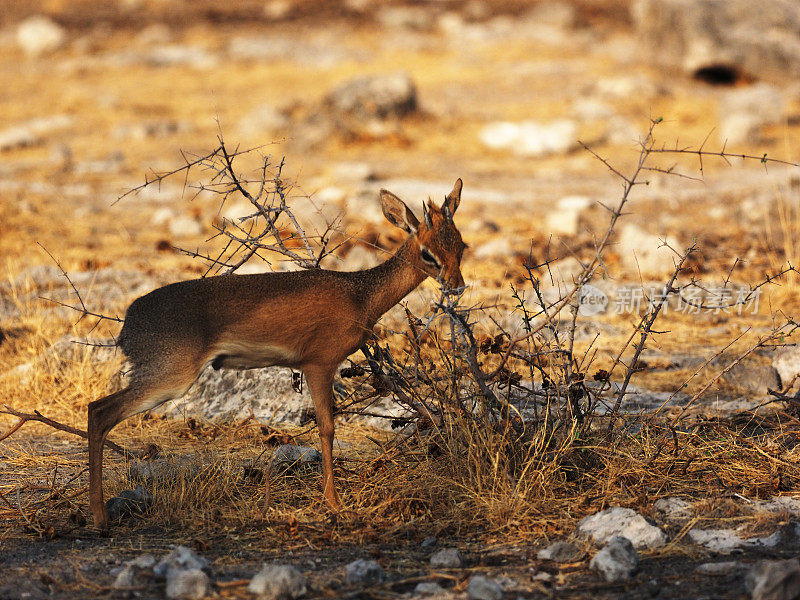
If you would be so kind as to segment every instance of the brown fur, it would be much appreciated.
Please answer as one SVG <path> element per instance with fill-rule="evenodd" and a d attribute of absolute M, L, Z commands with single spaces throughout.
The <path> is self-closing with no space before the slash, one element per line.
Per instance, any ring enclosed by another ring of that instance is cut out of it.
<path fill-rule="evenodd" d="M 227 275 L 174 283 L 155 290 L 135 300 L 128 309 L 117 343 L 133 364 L 128 388 L 91 403 L 88 410 L 90 505 L 96 527 L 108 526 L 102 490 L 102 447 L 107 433 L 120 421 L 184 394 L 209 362 L 215 368 L 247 369 L 279 365 L 303 369 L 314 401 L 323 455 L 324 495 L 331 509 L 340 506 L 333 479 L 332 446 L 334 431 L 332 385 L 337 366 L 365 342 L 380 316 L 431 275 L 450 288 L 463 287 L 460 265 L 464 245 L 452 219 L 460 201 L 461 183 L 460 178 L 440 209 L 429 202 L 422 224 L 401 200 L 384 189 L 380 195 L 386 219 L 411 234 L 391 259 L 372 269 L 352 273 L 321 270 L 250 275 Z M 428 253 L 428 263 L 423 258 L 423 247 Z"/>

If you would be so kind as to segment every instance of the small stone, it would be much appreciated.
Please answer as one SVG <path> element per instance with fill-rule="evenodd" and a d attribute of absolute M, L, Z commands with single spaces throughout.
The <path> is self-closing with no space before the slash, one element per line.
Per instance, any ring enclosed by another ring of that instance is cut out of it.
<path fill-rule="evenodd" d="M 434 582 L 421 582 L 417 584 L 414 590 L 414 594 L 422 596 L 433 595 L 438 595 L 444 593 L 445 590 L 438 583 Z"/>
<path fill-rule="evenodd" d="M 202 465 L 198 456 L 187 455 L 189 456 L 172 456 L 155 460 L 143 460 L 132 462 L 128 469 L 128 477 L 130 481 L 140 484 L 151 489 L 155 484 L 162 485 L 169 484 L 189 478 L 195 478 L 199 473 Z"/>
<path fill-rule="evenodd" d="M 141 569 L 152 569 L 156 563 L 156 559 L 150 554 L 144 554 L 132 560 L 126 562 L 125 564 Z"/>
<path fill-rule="evenodd" d="M 434 568 L 460 568 L 463 564 L 463 557 L 457 548 L 443 548 L 432 554 L 430 558 L 430 565 Z"/>
<path fill-rule="evenodd" d="M 381 583 L 387 579 L 386 573 L 380 565 L 374 560 L 369 560 L 359 559 L 350 563 L 346 567 L 346 581 L 350 584 L 368 584 L 366 585 Z"/>
<path fill-rule="evenodd" d="M 721 139 L 731 144 L 758 143 L 761 139 L 761 130 L 764 126 L 779 122 L 785 118 L 785 108 L 786 102 L 782 92 L 779 88 L 763 82 L 750 86 L 746 86 L 729 91 L 725 96 L 720 107 L 720 135 Z"/>
<path fill-rule="evenodd" d="M 787 346 L 777 350 L 773 358 L 773 365 L 779 374 L 782 386 L 787 386 L 794 380 L 796 389 L 800 383 L 800 346 L 794 346 Z"/>
<path fill-rule="evenodd" d="M 560 563 L 574 562 L 581 556 L 581 549 L 571 543 L 563 541 L 557 541 L 537 553 L 537 557 L 541 560 L 548 560 Z"/>
<path fill-rule="evenodd" d="M 252 579 L 248 587 L 248 591 L 256 596 L 261 600 L 293 600 L 302 596 L 306 593 L 306 580 L 303 574 L 293 566 L 287 565 L 265 565 Z"/>
<path fill-rule="evenodd" d="M 788 514 L 794 517 L 800 517 L 800 499 L 786 496 L 782 496 L 780 497 L 774 497 L 770 500 L 764 501 L 758 503 L 758 509 L 778 514 L 783 513 Z"/>
<path fill-rule="evenodd" d="M 403 117 L 416 111 L 418 107 L 416 85 L 406 73 L 396 73 L 362 77 L 348 80 L 331 91 L 325 98 L 326 105 L 335 115 L 362 120 L 396 118 Z"/>
<path fill-rule="evenodd" d="M 375 250 L 364 245 L 355 244 L 348 252 L 344 259 L 337 263 L 334 263 L 336 270 L 347 271 L 358 271 L 372 268 L 380 264 L 381 260 Z"/>
<path fill-rule="evenodd" d="M 606 546 L 596 554 L 590 563 L 590 568 L 601 573 L 606 581 L 613 582 L 626 580 L 630 578 L 637 569 L 639 561 L 638 554 L 630 540 L 621 536 L 612 537 Z"/>
<path fill-rule="evenodd" d="M 158 67 L 171 67 L 178 66 L 202 69 L 210 68 L 214 66 L 218 63 L 217 57 L 200 47 L 190 46 L 186 46 L 178 44 L 170 44 L 152 48 L 147 55 L 147 61 L 150 65 Z"/>
<path fill-rule="evenodd" d="M 154 574 L 158 577 L 167 577 L 170 571 L 177 570 L 199 570 L 205 568 L 208 563 L 205 559 L 199 556 L 186 546 L 178 546 L 173 549 L 171 553 L 162 559 L 153 569 Z"/>
<path fill-rule="evenodd" d="M 125 490 L 115 497 L 110 498 L 106 503 L 106 510 L 110 521 L 117 521 L 133 515 L 137 515 L 143 513 L 152 506 L 153 500 L 152 495 L 139 484 L 134 490 Z"/>
<path fill-rule="evenodd" d="M 331 170 L 331 177 L 334 181 L 353 182 L 360 183 L 374 180 L 376 176 L 373 166 L 365 162 L 342 162 L 333 166 Z"/>
<path fill-rule="evenodd" d="M 422 541 L 421 546 L 423 549 L 427 549 L 432 548 L 437 545 L 439 539 L 433 536 L 429 536 Z"/>
<path fill-rule="evenodd" d="M 649 233 L 636 225 L 630 223 L 620 228 L 617 238 L 618 243 L 616 250 L 628 271 L 650 276 L 661 276 L 671 274 L 679 261 L 678 252 L 682 251 L 684 247 L 679 241 L 670 236 L 661 236 Z"/>
<path fill-rule="evenodd" d="M 780 387 L 780 383 L 777 370 L 771 365 L 765 365 L 757 364 L 751 361 L 742 361 L 735 365 L 721 377 L 726 382 L 748 391 L 754 392 L 762 396 L 768 395 L 768 390 L 775 390 Z"/>
<path fill-rule="evenodd" d="M 200 569 L 193 568 L 191 569 L 174 569 L 169 571 L 167 575 L 166 593 L 166 597 L 171 599 L 194 600 L 205 597 L 209 591 L 209 577 Z"/>
<path fill-rule="evenodd" d="M 593 202 L 588 196 L 567 196 L 562 198 L 557 202 L 554 210 L 548 214 L 545 220 L 545 230 L 549 233 L 568 236 L 573 236 L 579 233 L 580 217 L 582 212 L 591 206 Z"/>
<path fill-rule="evenodd" d="M 590 537 L 597 543 L 604 543 L 616 536 L 623 536 L 637 548 L 655 549 L 664 546 L 668 536 L 659 528 L 650 524 L 640 515 L 631 509 L 619 507 L 614 507 L 583 518 L 578 526 L 578 534 L 584 537 Z"/>
<path fill-rule="evenodd" d="M 187 215 L 178 215 L 168 222 L 168 228 L 171 234 L 176 237 L 187 237 L 199 235 L 203 233 L 203 225 L 196 219 Z"/>
<path fill-rule="evenodd" d="M 422 6 L 386 6 L 377 11 L 376 18 L 383 28 L 390 29 L 405 29 L 421 31 L 429 30 L 433 27 L 434 21 L 432 11 Z"/>
<path fill-rule="evenodd" d="M 475 575 L 470 580 L 467 586 L 467 596 L 468 600 L 501 600 L 503 596 L 503 590 L 499 583 L 492 579 L 481 575 Z"/>
<path fill-rule="evenodd" d="M 725 562 L 704 563 L 696 567 L 695 571 L 700 574 L 715 576 L 719 576 L 730 575 L 739 572 L 743 567 L 742 563 L 738 561 L 723 561 Z"/>
<path fill-rule="evenodd" d="M 746 588 L 751 592 L 753 600 L 797 600 L 800 596 L 800 562 L 797 558 L 786 560 L 762 561 L 753 566 L 747 575 L 745 582 Z"/>
<path fill-rule="evenodd" d="M 483 127 L 479 134 L 479 139 L 487 148 L 501 150 L 510 150 L 519 155 L 533 157 L 564 153 L 575 148 L 577 144 L 577 126 L 574 122 L 563 119 L 544 124 L 532 121 L 516 122 L 499 122 L 491 123 Z"/>
<path fill-rule="evenodd" d="M 657 512 L 661 513 L 670 519 L 683 519 L 691 517 L 691 504 L 677 497 L 676 497 L 658 499 L 654 504 L 654 508 Z"/>
<path fill-rule="evenodd" d="M 308 465 L 316 465 L 321 464 L 322 456 L 320 452 L 314 448 L 292 444 L 285 444 L 278 447 L 272 455 L 272 470 L 279 470 L 283 471 Z"/>
<path fill-rule="evenodd" d="M 133 567 L 127 564 L 117 575 L 113 584 L 112 587 L 116 589 L 128 588 L 134 585 L 134 577 L 135 571 Z"/>
<path fill-rule="evenodd" d="M 494 259 L 506 259 L 513 255 L 513 249 L 510 242 L 507 237 L 500 237 L 486 242 L 478 246 L 473 253 L 474 258 L 479 260 Z"/>
<path fill-rule="evenodd" d="M 253 135 L 265 132 L 277 132 L 287 127 L 290 123 L 289 118 L 282 112 L 271 105 L 265 104 L 256 108 L 242 118 L 239 122 L 239 130 L 246 135 Z"/>
<path fill-rule="evenodd" d="M 24 20 L 18 25 L 16 35 L 18 45 L 28 56 L 35 57 L 52 52 L 63 46 L 66 37 L 65 30 L 59 25 L 47 17 L 40 15 L 35 15 Z"/>

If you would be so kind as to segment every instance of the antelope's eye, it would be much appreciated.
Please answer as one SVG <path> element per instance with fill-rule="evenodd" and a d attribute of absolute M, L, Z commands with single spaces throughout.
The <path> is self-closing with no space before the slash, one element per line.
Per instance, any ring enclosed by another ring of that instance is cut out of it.
<path fill-rule="evenodd" d="M 439 263 L 434 257 L 428 250 L 423 248 L 421 251 L 421 259 L 426 263 L 435 267 L 440 267 Z"/>

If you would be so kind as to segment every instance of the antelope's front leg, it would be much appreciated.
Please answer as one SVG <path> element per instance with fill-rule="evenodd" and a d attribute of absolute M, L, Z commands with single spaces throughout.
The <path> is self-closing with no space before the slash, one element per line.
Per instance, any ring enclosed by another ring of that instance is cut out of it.
<path fill-rule="evenodd" d="M 323 489 L 326 502 L 332 511 L 338 511 L 340 507 L 340 501 L 335 486 L 332 455 L 334 434 L 333 399 L 333 383 L 335 368 L 311 366 L 303 368 L 315 404 L 316 418 L 321 444 L 323 466 Z"/>

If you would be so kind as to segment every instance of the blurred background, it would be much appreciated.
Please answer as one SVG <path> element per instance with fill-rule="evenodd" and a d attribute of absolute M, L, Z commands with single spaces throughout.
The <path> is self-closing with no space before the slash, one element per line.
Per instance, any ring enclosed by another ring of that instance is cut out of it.
<path fill-rule="evenodd" d="M 313 231 L 336 219 L 348 238 L 330 268 L 360 269 L 386 257 L 374 248 L 394 249 L 401 236 L 383 222 L 376 191 L 385 186 L 416 206 L 429 196 L 440 200 L 458 176 L 465 182 L 460 224 L 470 247 L 464 271 L 476 290 L 499 291 L 523 274 L 525 263 L 553 260 L 566 279 L 577 269 L 574 257 L 586 256 L 609 219 L 599 204 L 617 201 L 622 182 L 581 146 L 585 144 L 623 172 L 637 164 L 640 140 L 655 118 L 657 144 L 793 159 L 797 156 L 800 107 L 800 6 L 793 1 L 701 0 L 450 0 L 411 2 L 280 0 L 235 2 L 138 0 L 4 0 L 0 5 L 0 247 L 12 278 L 27 266 L 51 262 L 33 243 L 40 240 L 71 269 L 86 270 L 113 265 L 176 278 L 204 268 L 173 248 L 202 246 L 220 219 L 240 217 L 247 206 L 220 205 L 216 196 L 185 189 L 181 176 L 114 202 L 150 174 L 181 166 L 184 157 L 213 150 L 220 134 L 230 147 L 264 146 L 260 151 L 286 160 L 285 175 L 298 185 L 297 209 Z M 697 239 L 703 252 L 696 269 L 724 273 L 736 255 L 759 271 L 797 257 L 797 184 L 790 169 L 740 161 L 705 160 L 702 182 L 649 172 L 649 185 L 637 188 L 628 223 L 605 262 L 611 276 L 659 277 L 672 268 L 672 257 L 655 249 L 667 236 L 680 248 Z M 700 177 L 698 158 L 663 156 L 658 165 Z M 240 159 L 243 170 L 258 164 L 257 156 Z"/>

